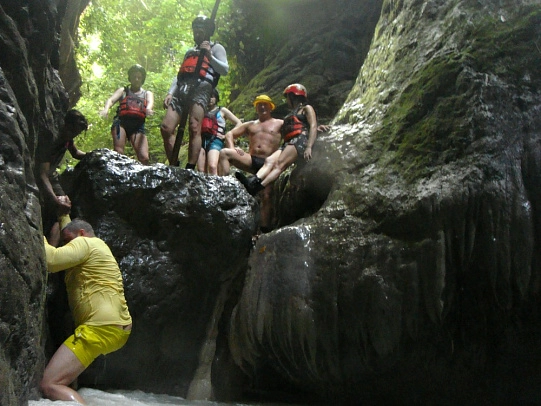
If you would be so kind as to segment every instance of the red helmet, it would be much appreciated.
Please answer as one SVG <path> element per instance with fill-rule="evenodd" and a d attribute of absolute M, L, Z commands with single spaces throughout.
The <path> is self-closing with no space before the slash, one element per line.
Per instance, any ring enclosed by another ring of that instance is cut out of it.
<path fill-rule="evenodd" d="M 292 84 L 286 87 L 283 93 L 285 95 L 289 94 L 287 93 L 292 93 L 296 95 L 301 96 L 307 97 L 307 92 L 305 87 L 301 84 L 295 83 L 297 84 Z"/>

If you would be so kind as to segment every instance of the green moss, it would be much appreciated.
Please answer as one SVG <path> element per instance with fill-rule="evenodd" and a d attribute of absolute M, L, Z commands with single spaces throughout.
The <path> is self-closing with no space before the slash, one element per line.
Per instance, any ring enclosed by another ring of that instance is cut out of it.
<path fill-rule="evenodd" d="M 381 129 L 375 133 L 373 139 L 380 147 L 380 151 L 394 153 L 387 156 L 388 162 L 410 179 L 425 175 L 431 166 L 455 158 L 469 143 L 468 137 L 463 120 L 466 115 L 466 95 L 457 95 L 456 86 L 458 77 L 464 66 L 461 55 L 448 55 L 433 60 L 417 73 L 409 85 L 390 107 L 383 121 Z"/>
<path fill-rule="evenodd" d="M 473 131 L 470 118 L 476 116 L 471 110 L 481 85 L 461 74 L 465 69 L 497 76 L 504 82 L 514 85 L 524 84 L 524 75 L 539 77 L 538 69 L 541 64 L 541 51 L 535 41 L 541 37 L 541 10 L 539 5 L 523 11 L 522 15 L 504 23 L 487 18 L 466 36 L 468 42 L 457 52 L 434 58 L 413 74 L 408 86 L 390 105 L 379 129 L 372 138 L 378 154 L 381 167 L 400 172 L 406 181 L 411 181 L 426 176 L 438 166 L 460 158 L 473 140 L 474 133 L 476 138 L 484 136 L 483 131 Z"/>
<path fill-rule="evenodd" d="M 486 19 L 482 25 L 473 30 L 472 35 L 477 40 L 472 45 L 471 53 L 478 70 L 506 76 L 520 80 L 526 72 L 539 69 L 541 58 L 541 6 L 533 5 L 528 7 L 524 7 L 520 15 L 511 20 L 504 22 L 498 19 Z"/>

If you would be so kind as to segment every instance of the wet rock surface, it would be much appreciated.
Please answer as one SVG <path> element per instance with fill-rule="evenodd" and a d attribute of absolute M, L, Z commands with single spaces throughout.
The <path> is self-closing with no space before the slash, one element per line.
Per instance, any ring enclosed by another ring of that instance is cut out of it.
<path fill-rule="evenodd" d="M 233 285 L 242 281 L 258 215 L 257 204 L 233 177 L 212 177 L 192 171 L 163 165 L 146 166 L 105 148 L 88 154 L 69 175 L 68 192 L 74 202 L 72 215 L 84 218 L 92 224 L 98 236 L 109 245 L 119 264 L 124 278 L 126 296 L 134 325 L 128 344 L 121 351 L 96 362 L 79 381 L 82 385 L 120 387 L 185 396 L 199 363 L 212 362 L 213 353 L 201 355 L 203 343 L 213 338 L 206 336 L 223 315 L 214 309 L 224 307 L 224 303 L 233 293 Z"/>
<path fill-rule="evenodd" d="M 330 192 L 321 209 L 313 215 L 261 237 L 254 249 L 241 298 L 233 313 L 230 341 L 235 361 L 256 381 L 271 391 L 284 379 L 311 393 L 352 404 L 516 404 L 538 402 L 540 375 L 534 368 L 539 359 L 539 257 L 540 151 L 539 88 L 541 78 L 535 67 L 540 60 L 541 53 L 527 51 L 539 36 L 540 5 L 522 1 L 518 8 L 485 1 L 474 4 L 462 1 L 422 3 L 413 2 L 385 2 L 370 50 L 353 89 L 327 135 L 320 137 L 317 145 L 322 154 L 318 170 L 332 178 Z"/>
<path fill-rule="evenodd" d="M 257 205 L 233 178 L 219 179 L 165 166 L 144 167 L 107 149 L 93 152 L 65 177 L 74 205 L 74 215 L 86 217 L 117 255 L 126 283 L 126 294 L 135 319 L 133 335 L 124 349 L 98 361 L 81 380 L 100 387 L 135 388 L 197 398 L 298 400 L 299 391 L 314 403 L 375 404 L 539 404 L 540 278 L 541 141 L 540 6 L 536 1 L 445 1 L 383 1 L 369 49 L 358 46 L 353 53 L 363 66 L 329 133 L 321 134 L 314 148 L 314 160 L 287 173 L 275 184 L 275 231 L 259 237 L 250 251 L 257 220 Z M 58 16 L 51 2 L 28 2 L 30 14 L 7 1 L 0 1 L 2 40 L 0 94 L 2 216 L 0 231 L 4 277 L 0 293 L 0 358 L 0 403 L 18 404 L 34 394 L 44 363 L 45 278 L 37 193 L 32 172 L 33 152 L 38 138 L 52 136 L 69 98 L 57 77 Z M 248 85 L 238 103 L 251 100 L 266 76 L 265 89 L 279 90 L 294 79 L 273 75 L 271 69 Z M 299 53 L 286 48 L 275 64 L 284 67 Z M 303 53 L 309 90 L 324 82 L 309 74 L 309 58 Z M 325 96 L 317 89 L 311 93 L 318 98 Z"/>

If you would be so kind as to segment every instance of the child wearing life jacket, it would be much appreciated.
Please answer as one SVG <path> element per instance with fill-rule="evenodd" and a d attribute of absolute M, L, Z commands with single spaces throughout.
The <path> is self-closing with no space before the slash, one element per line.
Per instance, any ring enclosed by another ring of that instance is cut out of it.
<path fill-rule="evenodd" d="M 118 88 L 106 102 L 104 109 L 99 113 L 103 117 L 107 117 L 109 109 L 117 102 L 119 103 L 111 128 L 114 150 L 124 155 L 126 140 L 129 140 L 140 162 L 146 165 L 149 163 L 148 142 L 145 132 L 145 121 L 147 116 L 153 114 L 154 97 L 152 92 L 142 88 L 146 78 L 146 71 L 142 66 L 135 64 L 128 71 L 129 86 Z"/>
<path fill-rule="evenodd" d="M 218 175 L 218 164 L 220 153 L 224 146 L 226 125 L 226 120 L 232 121 L 235 128 L 242 124 L 241 120 L 236 117 L 229 109 L 216 105 L 219 101 L 219 93 L 215 88 L 208 104 L 208 110 L 203 119 L 201 126 L 202 143 L 201 152 L 197 164 L 197 169 L 201 172 L 207 173 L 211 175 Z"/>

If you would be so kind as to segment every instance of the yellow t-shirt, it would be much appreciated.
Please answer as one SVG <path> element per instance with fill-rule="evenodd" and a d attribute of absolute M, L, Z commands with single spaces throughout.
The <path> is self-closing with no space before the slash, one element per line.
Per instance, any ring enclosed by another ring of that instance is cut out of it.
<path fill-rule="evenodd" d="M 76 326 L 83 324 L 96 326 L 111 325 L 118 325 L 125 326 L 132 322 L 125 298 L 121 273 L 116 260 L 105 242 L 96 237 L 88 237 L 78 236 L 62 247 L 56 248 L 48 244 L 44 237 L 48 271 L 52 272 L 66 270 L 65 279 L 69 303 Z"/>

